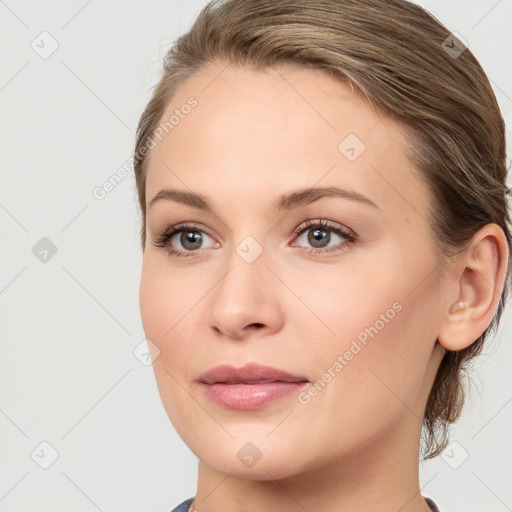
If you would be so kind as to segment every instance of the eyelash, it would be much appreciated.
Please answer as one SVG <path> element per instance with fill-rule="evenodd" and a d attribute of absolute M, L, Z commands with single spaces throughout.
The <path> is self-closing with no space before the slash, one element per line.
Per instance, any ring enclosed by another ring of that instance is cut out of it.
<path fill-rule="evenodd" d="M 301 248 L 307 252 L 313 254 L 326 253 L 343 250 L 349 247 L 357 241 L 357 235 L 350 229 L 344 230 L 335 225 L 321 218 L 317 220 L 308 220 L 293 231 L 295 235 L 300 236 L 305 232 L 313 228 L 330 231 L 344 238 L 346 240 L 328 249 Z M 207 230 L 202 229 L 200 225 L 193 223 L 182 223 L 166 229 L 157 235 L 153 245 L 159 248 L 165 248 L 169 255 L 177 257 L 185 257 L 196 256 L 199 250 L 187 251 L 180 251 L 168 246 L 167 243 L 176 233 L 185 232 L 203 232 L 212 238 Z"/>

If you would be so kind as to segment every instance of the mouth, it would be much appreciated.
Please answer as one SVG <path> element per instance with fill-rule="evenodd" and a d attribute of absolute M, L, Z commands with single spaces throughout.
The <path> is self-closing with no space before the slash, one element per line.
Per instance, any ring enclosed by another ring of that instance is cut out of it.
<path fill-rule="evenodd" d="M 228 409 L 251 410 L 260 408 L 275 400 L 287 397 L 297 392 L 309 383 L 306 377 L 292 374 L 286 371 L 253 363 L 249 363 L 239 369 L 229 365 L 216 366 L 205 373 L 198 379 L 208 398 L 218 405 Z"/>

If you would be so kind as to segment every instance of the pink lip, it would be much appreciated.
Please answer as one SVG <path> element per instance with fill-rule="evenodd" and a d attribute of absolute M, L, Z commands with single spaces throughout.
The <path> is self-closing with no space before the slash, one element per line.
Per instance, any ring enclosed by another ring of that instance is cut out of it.
<path fill-rule="evenodd" d="M 253 363 L 249 363 L 239 369 L 229 365 L 221 365 L 213 368 L 200 376 L 199 380 L 208 397 L 216 403 L 230 409 L 249 410 L 259 408 L 276 399 L 284 397 L 296 392 L 308 383 L 308 379 L 278 369 Z"/>

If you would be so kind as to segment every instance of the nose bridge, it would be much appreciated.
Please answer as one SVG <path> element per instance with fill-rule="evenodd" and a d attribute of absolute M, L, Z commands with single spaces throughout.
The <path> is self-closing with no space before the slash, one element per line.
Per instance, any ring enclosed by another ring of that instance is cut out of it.
<path fill-rule="evenodd" d="M 255 237 L 248 235 L 243 238 L 238 244 L 234 245 L 232 249 L 226 258 L 226 267 L 230 270 L 220 284 L 223 291 L 227 291 L 227 295 L 235 296 L 243 303 L 245 298 L 252 301 L 263 298 L 260 294 L 264 289 L 270 273 L 267 267 L 269 252 L 269 248 L 265 249 L 263 245 Z"/>
<path fill-rule="evenodd" d="M 245 327 L 255 324 L 269 328 L 273 331 L 279 328 L 280 321 L 282 317 L 276 285 L 270 282 L 274 277 L 267 267 L 269 260 L 269 253 L 257 239 L 249 235 L 244 238 L 238 244 L 233 245 L 224 262 L 227 272 L 217 285 L 210 301 L 210 308 L 207 321 L 211 327 L 231 336 L 241 336 Z"/>

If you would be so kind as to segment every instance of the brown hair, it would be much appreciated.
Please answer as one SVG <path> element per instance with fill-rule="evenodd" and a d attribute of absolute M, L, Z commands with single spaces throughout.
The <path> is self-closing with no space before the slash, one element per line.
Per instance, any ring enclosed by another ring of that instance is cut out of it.
<path fill-rule="evenodd" d="M 163 74 L 139 122 L 134 159 L 134 167 L 142 217 L 141 243 L 144 251 L 146 231 L 145 179 L 149 144 L 168 104 L 182 82 L 215 60 L 260 69 L 283 63 L 291 63 L 310 68 L 323 70 L 341 81 L 348 82 L 363 92 L 369 101 L 400 120 L 407 128 L 414 142 L 409 149 L 411 160 L 431 192 L 435 204 L 429 218 L 442 270 L 448 258 L 465 249 L 476 232 L 488 223 L 495 223 L 502 228 L 511 247 L 510 220 L 507 202 L 505 128 L 497 101 L 484 71 L 469 49 L 465 49 L 435 17 L 422 8 L 405 0 L 214 0 L 204 7 L 189 31 L 177 39 L 165 57 Z M 471 360 L 481 353 L 485 339 L 498 326 L 510 286 L 510 263 L 508 265 L 504 288 L 492 323 L 471 346 L 459 351 L 446 351 L 439 368 L 427 402 L 423 424 L 425 437 L 425 459 L 438 455 L 447 446 L 449 426 L 460 417 L 465 398 L 463 379 Z"/>

